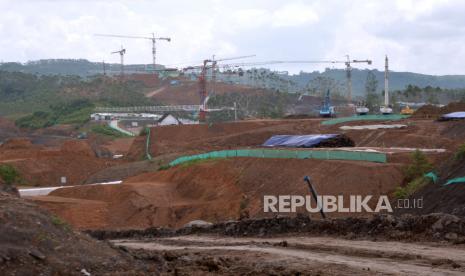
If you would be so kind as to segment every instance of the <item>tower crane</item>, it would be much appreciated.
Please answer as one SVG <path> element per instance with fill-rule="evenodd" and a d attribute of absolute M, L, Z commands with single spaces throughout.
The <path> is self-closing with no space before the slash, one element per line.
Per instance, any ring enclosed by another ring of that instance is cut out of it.
<path fill-rule="evenodd" d="M 389 94 L 388 75 L 389 70 L 388 67 L 388 58 L 386 54 L 385 61 L 385 70 L 384 79 L 385 85 L 384 89 L 385 93 L 384 106 L 381 106 L 380 111 L 382 114 L 387 115 L 391 114 L 392 113 L 392 109 L 393 108 L 389 107 Z"/>
<path fill-rule="evenodd" d="M 126 38 L 135 39 L 142 39 L 151 40 L 152 42 L 152 56 L 153 60 L 152 61 L 153 65 L 153 69 L 154 75 L 156 72 L 156 41 L 159 40 L 163 40 L 169 42 L 171 41 L 171 38 L 167 37 L 155 37 L 154 33 L 153 32 L 151 37 L 139 36 L 129 36 L 123 35 L 103 34 L 95 34 L 95 36 L 106 37 Z"/>
<path fill-rule="evenodd" d="M 113 54 L 119 53 L 120 57 L 121 67 L 121 75 L 123 78 L 124 74 L 124 56 L 126 52 L 126 49 L 123 48 L 123 46 L 121 46 L 121 50 L 112 52 L 110 53 Z"/>
<path fill-rule="evenodd" d="M 204 60 L 202 65 L 198 66 L 190 66 L 186 68 L 191 69 L 197 68 L 200 69 L 199 82 L 199 90 L 201 107 L 200 114 L 200 120 L 204 121 L 206 116 L 208 96 L 207 91 L 207 84 L 206 75 L 208 70 L 212 68 L 212 80 L 216 79 L 215 78 L 215 69 L 220 67 L 225 68 L 243 67 L 267 65 L 280 64 L 311 64 L 330 63 L 332 64 L 341 63 L 345 64 L 348 72 L 347 76 L 348 80 L 348 95 L 349 103 L 351 100 L 351 95 L 352 91 L 351 84 L 351 76 L 350 72 L 351 68 L 351 63 L 365 63 L 372 64 L 372 60 L 350 60 L 348 56 L 346 61 L 342 61 L 334 60 L 336 61 L 326 60 L 292 60 L 288 61 L 276 60 L 268 61 L 250 62 L 238 63 L 222 64 L 218 64 L 218 62 L 238 59 L 252 57 L 256 55 L 251 55 L 249 56 L 243 56 L 231 58 L 219 59 L 208 59 Z"/>

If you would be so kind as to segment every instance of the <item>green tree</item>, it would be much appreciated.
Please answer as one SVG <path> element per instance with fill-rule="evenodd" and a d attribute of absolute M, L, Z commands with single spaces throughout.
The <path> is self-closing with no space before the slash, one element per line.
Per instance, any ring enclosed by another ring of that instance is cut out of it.
<path fill-rule="evenodd" d="M 16 169 L 12 166 L 8 164 L 4 164 L 0 165 L 0 178 L 8 185 L 14 184 L 15 182 L 19 181 L 20 177 L 20 176 Z"/>
<path fill-rule="evenodd" d="M 413 151 L 411 158 L 412 158 L 412 162 L 405 170 L 405 180 L 409 182 L 419 177 L 421 177 L 426 173 L 432 170 L 433 168 L 432 164 L 429 162 L 425 154 L 419 150 L 417 149 L 414 153 Z"/>

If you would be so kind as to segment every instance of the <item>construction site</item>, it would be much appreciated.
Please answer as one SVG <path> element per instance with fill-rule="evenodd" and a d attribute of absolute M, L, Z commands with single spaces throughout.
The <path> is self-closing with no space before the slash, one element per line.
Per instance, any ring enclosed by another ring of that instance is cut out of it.
<path fill-rule="evenodd" d="M 193 62 L 162 65 L 156 58 L 177 39 L 166 36 L 108 33 L 93 33 L 88 38 L 105 44 L 106 58 L 118 63 L 73 61 L 71 66 L 93 66 L 82 74 L 38 73 L 0 67 L 0 118 L 0 270 L 2 275 L 447 275 L 465 275 L 465 89 L 461 88 L 442 88 L 429 83 L 422 88 L 410 84 L 417 79 L 392 67 L 393 55 L 352 58 L 290 59 L 262 59 L 256 54 L 213 56 Z M 151 60 L 142 65 L 128 64 L 125 55 L 138 51 L 150 53 L 143 42 L 150 42 Z M 303 80 L 306 66 L 332 66 L 328 74 Z M 299 75 L 279 70 L 272 66 L 297 66 Z M 57 60 L 37 63 L 46 71 L 62 61 Z M 145 46 L 140 48 L 124 47 L 123 43 Z M 400 79 L 409 85 L 399 90 Z M 363 84 L 358 76 L 363 73 Z"/>

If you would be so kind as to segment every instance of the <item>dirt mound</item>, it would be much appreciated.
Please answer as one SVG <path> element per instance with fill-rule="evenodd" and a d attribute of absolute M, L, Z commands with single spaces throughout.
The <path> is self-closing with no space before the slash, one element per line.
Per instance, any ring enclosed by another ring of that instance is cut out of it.
<path fill-rule="evenodd" d="M 98 242 L 87 236 L 73 231 L 65 222 L 55 217 L 28 201 L 0 192 L 0 268 L 3 275 L 83 275 L 83 269 L 88 273 L 102 275 L 124 273 L 134 274 L 141 273 L 157 273 L 154 265 L 147 265 L 135 260 L 128 254 L 122 251 L 114 249 L 106 243 Z"/>
<path fill-rule="evenodd" d="M 1 142 L 6 139 L 12 137 L 17 137 L 20 135 L 20 131 L 19 128 L 16 127 L 13 121 L 7 119 L 2 117 L 0 117 L 0 142 Z"/>
<path fill-rule="evenodd" d="M 356 130 L 347 130 L 342 132 L 355 141 L 355 146 L 378 147 L 399 147 L 422 148 L 441 148 L 453 150 L 464 140 L 460 136 L 448 135 L 444 135 L 445 132 L 450 132 L 449 127 L 456 122 L 440 122 L 423 119 L 415 119 L 403 122 L 408 127 L 399 129 Z M 339 127 L 335 126 L 331 126 L 330 128 L 333 132 L 340 131 Z"/>
<path fill-rule="evenodd" d="M 84 156 L 93 157 L 95 156 L 95 154 L 91 147 L 86 141 L 82 140 L 68 140 L 63 143 L 61 147 L 61 151 L 63 154 L 70 155 L 80 155 Z"/>
<path fill-rule="evenodd" d="M 453 102 L 441 108 L 441 114 L 445 114 L 454 112 L 465 111 L 465 102 Z"/>
<path fill-rule="evenodd" d="M 32 143 L 31 143 L 30 139 L 26 138 L 11 138 L 13 139 L 9 139 L 1 145 L 1 149 L 7 150 L 20 149 L 28 149 L 32 147 Z"/>
<path fill-rule="evenodd" d="M 453 102 L 443 107 L 439 107 L 431 105 L 426 105 L 421 107 L 417 110 L 415 112 L 412 117 L 415 118 L 433 118 L 438 119 L 441 115 L 449 113 L 461 111 L 465 111 L 465 103 L 461 102 Z"/>
<path fill-rule="evenodd" d="M 131 74 L 126 77 L 129 80 L 133 80 L 143 82 L 146 87 L 155 87 L 160 85 L 161 84 L 161 80 L 158 77 L 158 75 L 150 74 Z"/>
<path fill-rule="evenodd" d="M 398 165 L 361 162 L 306 160 L 235 158 L 237 159 L 207 161 L 188 166 L 181 166 L 154 173 L 148 173 L 130 178 L 122 185 L 104 186 L 89 186 L 54 190 L 51 195 L 57 197 L 101 201 L 108 204 L 108 220 L 101 223 L 102 228 L 144 228 L 152 226 L 160 226 L 179 227 L 193 220 L 199 219 L 214 222 L 240 218 L 241 214 L 247 213 L 252 217 L 274 216 L 274 213 L 264 213 L 262 203 L 263 195 L 308 195 L 307 187 L 303 181 L 304 175 L 310 175 L 314 181 L 316 188 L 320 194 L 349 196 L 350 194 L 378 196 L 391 193 L 402 181 L 402 171 Z M 69 211 L 57 208 L 50 210 L 79 228 L 84 228 L 82 222 L 84 218 L 71 216 Z"/>
<path fill-rule="evenodd" d="M 188 81 L 182 80 L 180 85 L 167 85 L 165 89 L 153 95 L 152 99 L 153 99 L 164 104 L 177 105 L 186 105 L 193 104 L 198 105 L 200 101 L 198 82 L 194 81 Z M 257 88 L 248 87 L 248 86 L 228 84 L 219 82 L 215 84 L 215 94 L 221 95 L 234 92 L 260 95 L 261 94 L 266 93 L 266 90 Z"/>
<path fill-rule="evenodd" d="M 108 159 L 98 159 L 95 154 L 87 142 L 82 140 L 65 140 L 60 148 L 32 144 L 28 139 L 13 139 L 8 141 L 0 147 L 0 163 L 6 163 L 11 165 L 17 169 L 21 175 L 23 184 L 29 186 L 77 185 L 84 183 L 89 176 L 105 168 L 118 163 L 119 161 Z M 66 177 L 66 183 L 61 183 L 61 177 Z"/>
<path fill-rule="evenodd" d="M 412 116 L 414 118 L 435 118 L 439 117 L 442 113 L 441 112 L 441 108 L 437 106 L 429 105 L 425 105 L 416 110 Z"/>
<path fill-rule="evenodd" d="M 448 180 L 465 176 L 465 162 L 462 160 L 457 160 L 453 157 L 442 164 L 437 171 L 439 178 L 437 183 L 430 183 L 411 196 L 412 199 L 417 199 L 422 198 L 424 207 L 420 208 L 401 210 L 401 213 L 406 213 L 425 214 L 437 212 L 449 213 L 452 214 L 465 217 L 465 183 L 458 183 L 445 186 L 444 185 Z"/>

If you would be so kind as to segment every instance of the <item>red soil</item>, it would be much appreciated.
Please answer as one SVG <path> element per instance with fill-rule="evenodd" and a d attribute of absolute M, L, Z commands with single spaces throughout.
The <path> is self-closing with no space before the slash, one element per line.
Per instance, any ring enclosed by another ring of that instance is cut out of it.
<path fill-rule="evenodd" d="M 115 163 L 115 161 L 101 159 L 97 158 L 88 143 L 82 140 L 68 140 L 64 142 L 60 148 L 48 148 L 43 146 L 31 144 L 29 140 L 25 139 L 11 139 L 0 147 L 0 163 L 7 163 L 13 165 L 19 172 L 23 179 L 22 184 L 29 186 L 50 186 L 63 185 L 60 181 L 60 177 L 64 176 L 68 179 L 66 185 L 75 185 L 84 183 L 89 176 Z"/>
<path fill-rule="evenodd" d="M 40 204 L 78 228 L 143 228 L 151 226 L 170 226 L 178 227 L 192 220 L 199 219 L 210 221 L 220 221 L 239 218 L 242 204 L 252 217 L 260 217 L 272 215 L 263 213 L 262 199 L 264 195 L 308 195 L 308 189 L 303 180 L 304 175 L 311 175 L 319 194 L 348 196 L 349 194 L 366 195 L 370 194 L 376 197 L 381 194 L 390 194 L 402 180 L 400 165 L 394 164 L 379 164 L 364 162 L 301 160 L 237 158 L 238 159 L 209 161 L 186 167 L 182 166 L 159 172 L 143 174 L 129 179 L 122 185 L 104 186 L 85 186 L 73 188 L 60 189 L 51 193 L 52 197 L 45 197 L 38 200 Z M 78 210 L 90 200 L 92 205 L 96 201 L 102 202 L 100 206 L 106 205 L 108 209 L 84 207 L 93 219 L 92 225 L 88 224 L 87 216 L 80 215 Z M 84 200 L 65 208 L 56 208 L 57 204 L 67 204 L 70 198 Z M 103 212 L 108 216 L 99 222 L 94 221 Z M 57 203 L 58 197 L 64 197 L 63 203 Z"/>

